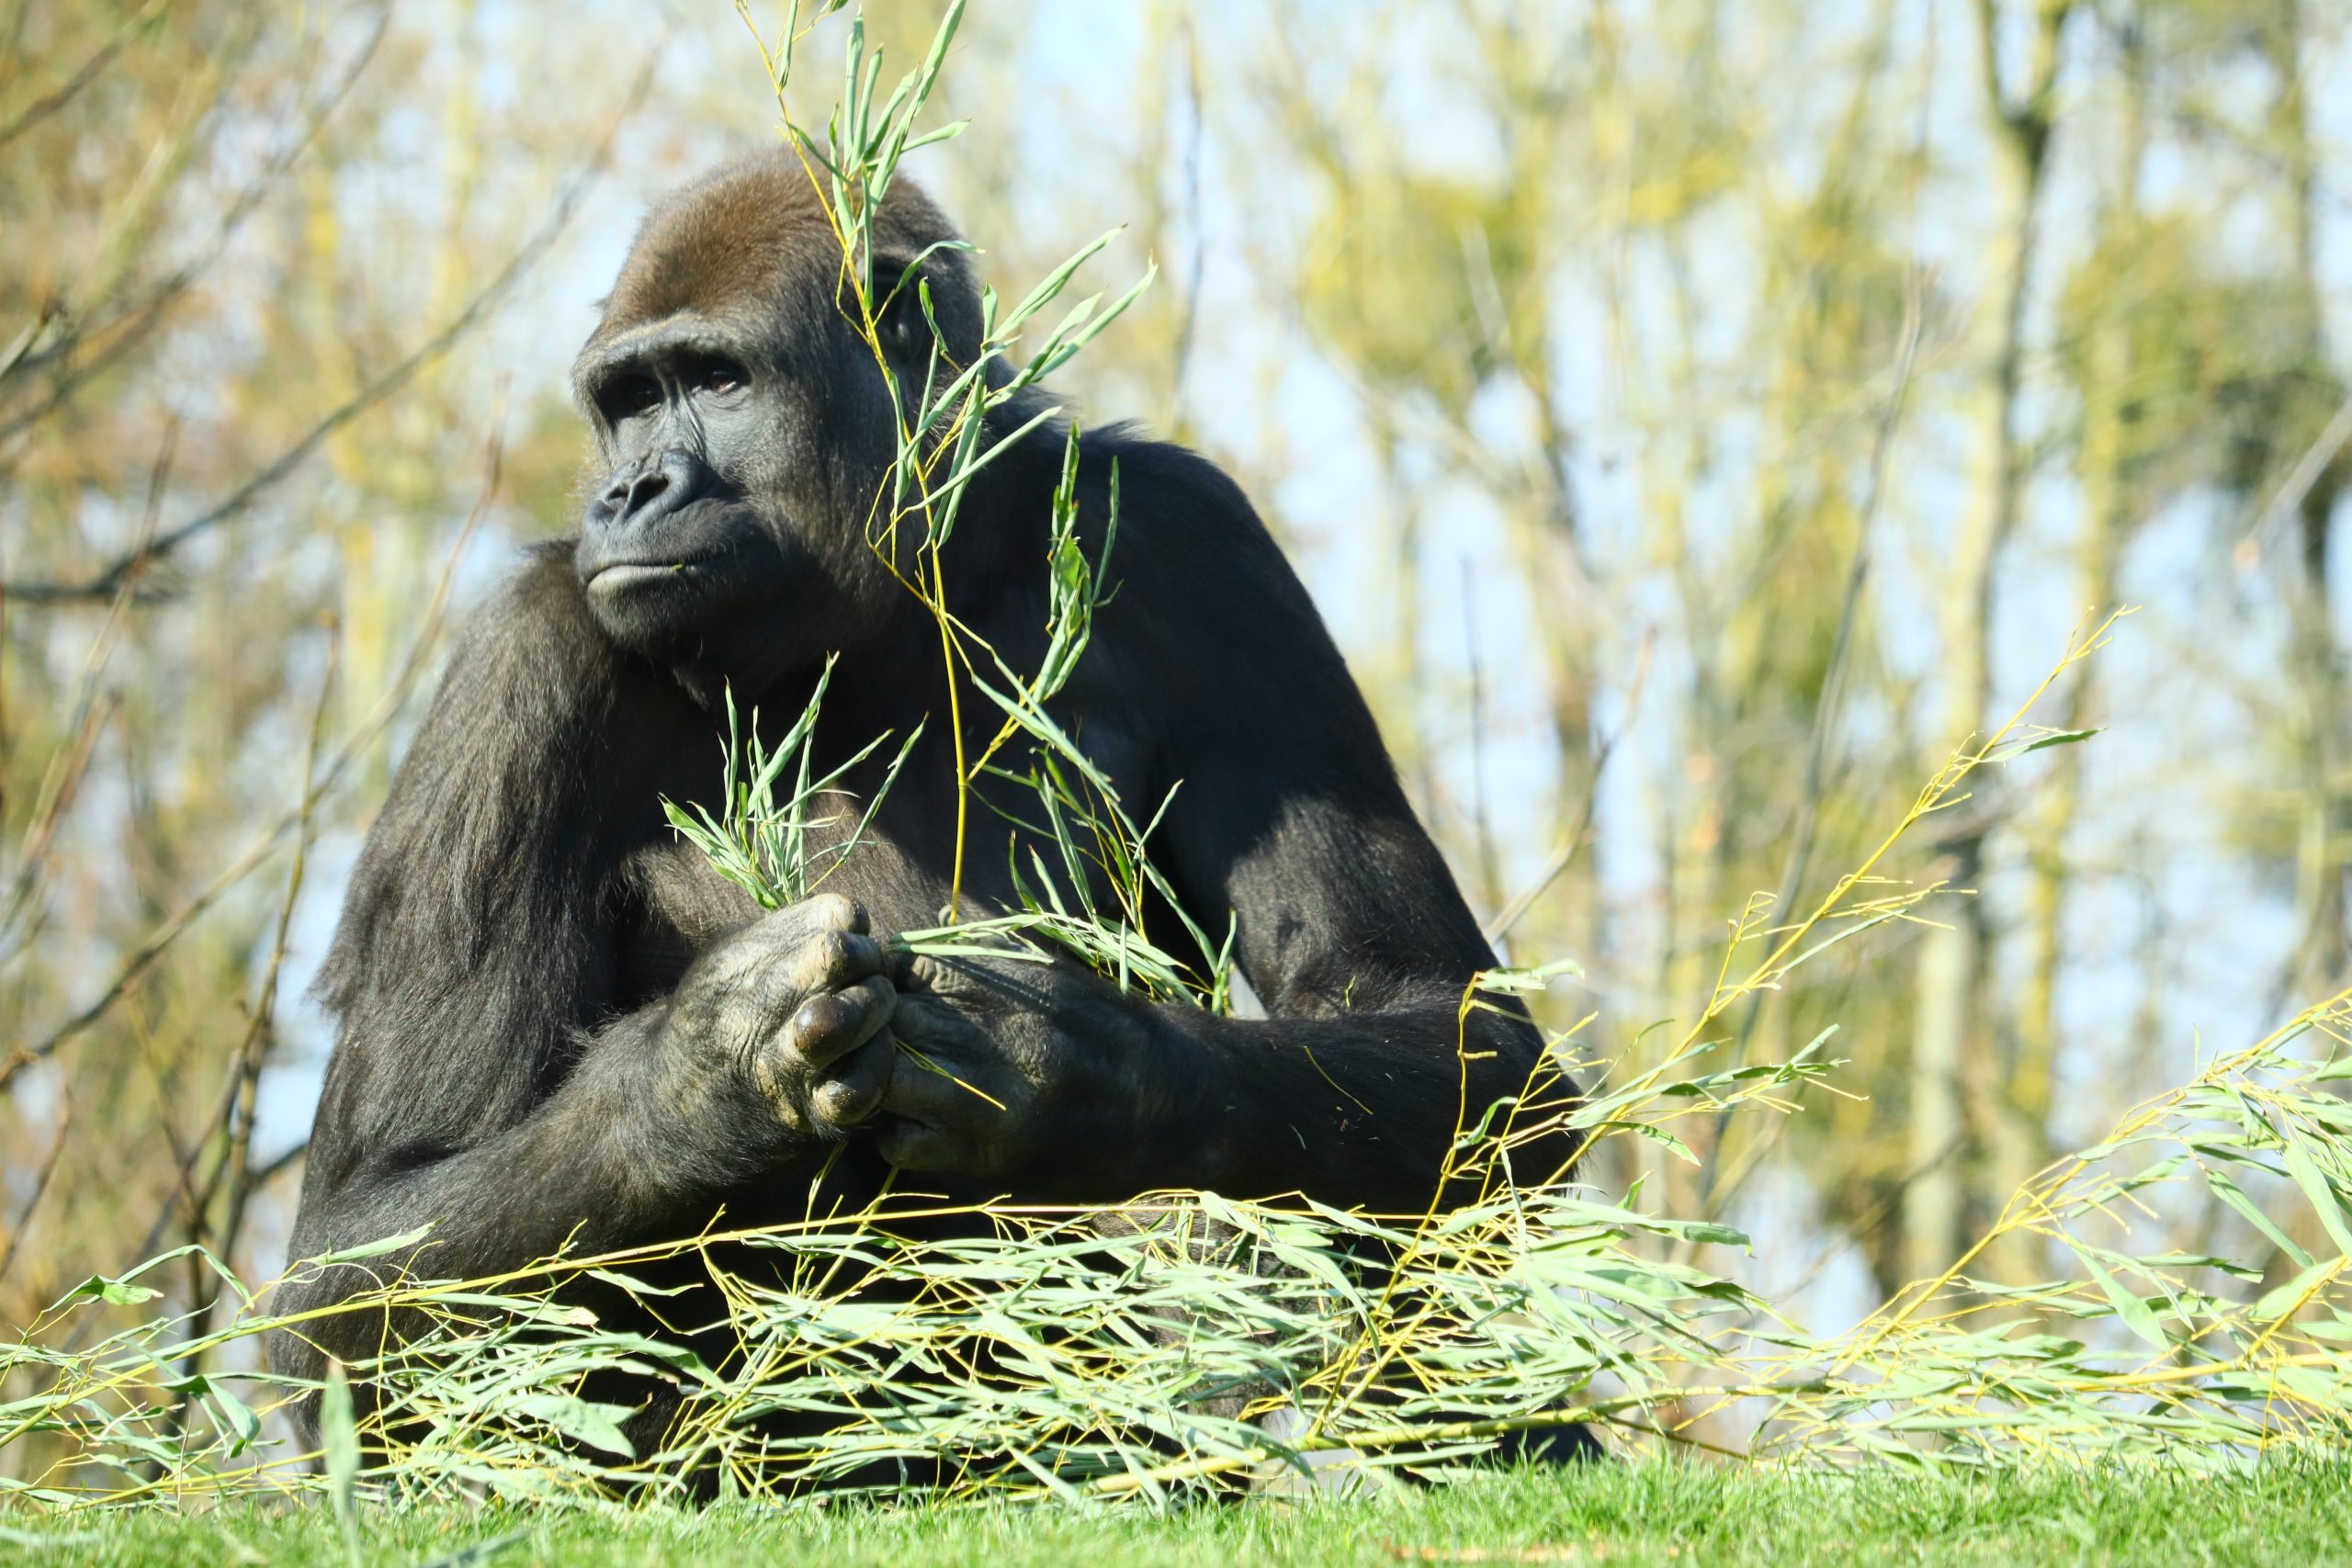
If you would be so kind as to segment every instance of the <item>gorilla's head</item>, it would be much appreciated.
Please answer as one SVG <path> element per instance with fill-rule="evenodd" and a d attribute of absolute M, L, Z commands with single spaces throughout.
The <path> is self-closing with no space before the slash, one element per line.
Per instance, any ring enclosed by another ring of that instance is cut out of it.
<path fill-rule="evenodd" d="M 753 689 L 831 650 L 853 649 L 874 636 L 907 601 L 892 570 L 913 570 L 911 524 L 890 538 L 888 471 L 898 444 L 879 357 L 888 360 L 910 418 L 944 341 L 939 386 L 977 356 L 982 327 L 978 293 L 954 231 L 935 207 L 903 177 L 894 180 L 872 223 L 871 276 L 879 349 L 864 336 L 846 248 L 818 186 L 824 171 L 786 147 L 729 164 L 673 193 L 648 215 L 573 373 L 578 400 L 596 435 L 601 470 L 586 502 L 576 561 L 594 616 L 618 646 Z"/>

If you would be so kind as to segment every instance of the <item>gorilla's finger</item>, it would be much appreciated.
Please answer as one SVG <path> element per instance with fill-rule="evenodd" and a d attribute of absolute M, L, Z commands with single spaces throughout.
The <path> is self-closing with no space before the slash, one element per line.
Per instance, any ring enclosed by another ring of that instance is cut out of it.
<path fill-rule="evenodd" d="M 903 976 L 902 988 L 957 1000 L 977 1000 L 1012 994 L 1023 988 L 1023 982 L 1014 977 L 1030 965 L 1015 960 L 994 960 L 968 955 L 946 957 L 915 956 L 894 971 L 894 980 Z"/>
<path fill-rule="evenodd" d="M 937 994 L 953 983 L 955 971 L 950 963 L 938 957 L 925 954 L 906 953 L 895 956 L 891 971 L 893 981 L 905 990 Z"/>
<path fill-rule="evenodd" d="M 839 894 L 820 894 L 769 912 L 755 922 L 753 928 L 763 943 L 779 950 L 796 950 L 820 942 L 831 933 L 868 934 L 869 923 L 865 911 L 857 902 Z"/>
<path fill-rule="evenodd" d="M 928 1054 L 955 1053 L 984 1043 L 986 1035 L 968 1019 L 950 1006 L 924 993 L 898 993 L 891 1018 L 892 1032 L 907 1043 Z"/>
<path fill-rule="evenodd" d="M 878 1109 L 896 1069 L 898 1052 L 888 1036 L 873 1040 L 838 1063 L 833 1071 L 818 1084 L 810 1096 L 812 1115 L 821 1122 L 845 1129 L 863 1122 Z"/>
<path fill-rule="evenodd" d="M 803 900 L 795 908 L 819 929 L 839 930 L 862 934 L 869 931 L 868 916 L 863 907 L 854 900 L 838 893 L 818 893 Z"/>
<path fill-rule="evenodd" d="M 799 990 L 808 992 L 837 990 L 882 973 L 886 957 L 879 943 L 869 935 L 845 929 L 828 929 L 796 948 L 786 962 L 784 978 Z"/>
<path fill-rule="evenodd" d="M 876 1145 L 886 1160 L 892 1165 L 915 1172 L 956 1170 L 959 1164 L 956 1142 L 938 1127 L 894 1114 L 887 1114 L 876 1128 Z"/>
<path fill-rule="evenodd" d="M 882 971 L 885 955 L 878 942 L 864 931 L 865 912 L 850 899 L 828 894 L 773 912 L 720 944 L 698 967 L 710 990 L 741 994 L 756 1008 L 770 1012 L 789 1009 L 808 994 L 842 988 Z"/>
<path fill-rule="evenodd" d="M 784 1032 L 784 1045 L 811 1066 L 821 1068 L 859 1047 L 874 1037 L 892 1018 L 898 994 L 888 979 L 877 974 L 852 987 L 809 998 L 795 1011 Z"/>
<path fill-rule="evenodd" d="M 954 1042 L 932 1035 L 911 1039 L 894 1023 L 892 1033 L 912 1055 L 895 1066 L 881 1108 L 894 1114 L 937 1127 L 983 1125 L 1007 1113 L 1001 1100 L 989 1092 L 989 1084 L 954 1050 Z"/>

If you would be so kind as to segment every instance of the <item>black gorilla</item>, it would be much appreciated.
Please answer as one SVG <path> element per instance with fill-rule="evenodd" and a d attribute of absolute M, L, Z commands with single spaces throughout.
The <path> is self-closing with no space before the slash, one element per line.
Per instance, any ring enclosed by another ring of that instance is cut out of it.
<path fill-rule="evenodd" d="M 842 314 L 841 248 L 798 159 L 781 151 L 732 164 L 673 195 L 648 217 L 575 373 L 604 468 L 576 539 L 542 545 L 470 623 L 356 868 L 322 987 L 342 1027 L 318 1112 L 293 1248 L 299 1258 L 434 1224 L 423 1271 L 469 1277 L 573 1247 L 591 1253 L 693 1233 L 723 1206 L 729 1226 L 800 1215 L 819 1159 L 853 1199 L 899 1166 L 953 1193 L 1087 1202 L 1181 1186 L 1416 1213 L 1430 1202 L 1457 1123 L 1523 1091 L 1542 1046 L 1523 1017 L 1458 1005 L 1491 951 L 1403 794 L 1367 708 L 1303 589 L 1236 485 L 1197 455 L 1115 429 L 1085 436 L 1079 479 L 1088 554 L 1098 555 L 1114 462 L 1122 491 L 1111 602 L 1055 711 L 1129 801 L 1157 802 L 1182 781 L 1151 845 L 1189 915 L 1208 931 L 1238 921 L 1237 962 L 1270 1016 L 1238 1021 L 1125 994 L 1074 962 L 890 965 L 874 934 L 934 924 L 952 881 L 955 773 L 940 635 L 866 533 L 895 442 L 875 353 Z M 724 691 L 745 711 L 797 714 L 826 656 L 839 654 L 816 742 L 835 758 L 928 717 L 929 729 L 831 893 L 764 916 L 666 827 L 661 799 L 718 803 Z M 1020 670 L 1042 656 L 1049 511 L 1067 433 L 1048 425 L 1015 443 L 978 475 L 944 557 L 953 613 Z M 920 265 L 943 345 L 905 287 L 881 323 L 902 384 L 921 388 L 931 353 L 968 365 L 981 336 L 979 293 L 941 214 L 901 178 L 875 219 L 876 278 Z M 336 1321 L 274 1347 L 281 1369 L 315 1375 L 325 1349 L 364 1355 L 382 1325 Z M 1017 907 L 1001 841 L 979 837 L 965 865 L 963 911 Z M 324 1304 L 364 1281 L 347 1268 L 292 1281 L 280 1308 Z M 902 1065 L 894 1035 L 981 1090 Z M 965 702 L 976 753 L 998 716 Z"/>

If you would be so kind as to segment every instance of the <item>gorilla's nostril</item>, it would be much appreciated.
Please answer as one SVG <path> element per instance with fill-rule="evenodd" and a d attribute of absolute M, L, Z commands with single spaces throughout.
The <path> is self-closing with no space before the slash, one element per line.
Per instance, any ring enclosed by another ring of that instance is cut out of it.
<path fill-rule="evenodd" d="M 620 521 L 635 509 L 633 501 L 634 488 L 641 475 L 628 474 L 611 480 L 597 498 L 593 510 L 596 520 L 606 524 Z"/>
<path fill-rule="evenodd" d="M 650 528 L 697 499 L 707 489 L 697 459 L 691 454 L 673 449 L 653 459 L 643 460 L 613 478 L 597 498 L 590 515 L 598 525 L 639 529 Z"/>
<path fill-rule="evenodd" d="M 633 515 L 643 510 L 669 488 L 670 479 L 662 468 L 657 468 L 637 478 L 628 490 L 625 498 L 624 515 Z"/>

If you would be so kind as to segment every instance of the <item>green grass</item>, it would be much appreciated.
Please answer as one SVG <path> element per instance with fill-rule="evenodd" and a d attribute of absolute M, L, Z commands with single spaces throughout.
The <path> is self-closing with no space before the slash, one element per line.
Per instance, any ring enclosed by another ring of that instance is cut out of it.
<path fill-rule="evenodd" d="M 2303 1564 L 2352 1560 L 2352 1460 L 2278 1459 L 2248 1475 L 2220 1480 L 2177 1472 L 2085 1473 L 2034 1469 L 1997 1477 L 1939 1479 L 1878 1470 L 1857 1475 L 1767 1473 L 1657 1461 L 1486 1476 L 1450 1489 L 1400 1489 L 1365 1499 L 1274 1499 L 1199 1506 L 1172 1517 L 982 1506 L 942 1513 L 856 1507 L 787 1516 L 743 1507 L 605 1519 L 587 1513 L 362 1509 L 362 1560 L 371 1563 L 466 1562 L 508 1564 L 875 1564 L 882 1568 L 1120 1563 L 1390 1564 L 1403 1562 L 1783 1563 L 1822 1562 L 2257 1563 Z M 282 1514 L 237 1506 L 192 1518 L 148 1508 L 79 1527 L 79 1538 L 45 1550 L 0 1545 L 0 1562 L 47 1560 L 132 1565 L 179 1563 L 342 1563 L 345 1555 L 333 1518 L 322 1506 Z"/>

